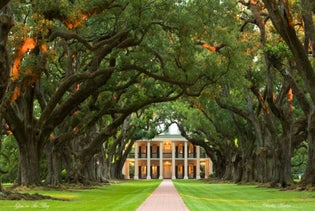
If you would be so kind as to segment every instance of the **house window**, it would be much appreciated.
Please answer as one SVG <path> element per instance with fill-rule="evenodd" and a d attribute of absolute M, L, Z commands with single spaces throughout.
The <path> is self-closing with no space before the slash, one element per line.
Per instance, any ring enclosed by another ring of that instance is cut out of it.
<path fill-rule="evenodd" d="M 165 151 L 171 151 L 171 143 L 172 142 L 168 141 L 166 143 L 165 141 L 164 147 Z"/>
<path fill-rule="evenodd" d="M 190 164 L 188 169 L 188 173 L 190 176 L 191 177 L 194 173 L 194 166 Z"/>
<path fill-rule="evenodd" d="M 178 147 L 178 151 L 179 153 L 183 153 L 183 148 L 182 144 L 179 144 Z"/>
<path fill-rule="evenodd" d="M 152 166 L 152 174 L 154 175 L 158 173 L 157 170 L 157 166 Z"/>
<path fill-rule="evenodd" d="M 194 151 L 194 146 L 191 144 L 189 144 L 189 152 L 187 153 L 193 153 Z"/>
<path fill-rule="evenodd" d="M 141 175 L 146 175 L 147 173 L 147 171 L 146 166 L 142 166 L 141 169 Z"/>

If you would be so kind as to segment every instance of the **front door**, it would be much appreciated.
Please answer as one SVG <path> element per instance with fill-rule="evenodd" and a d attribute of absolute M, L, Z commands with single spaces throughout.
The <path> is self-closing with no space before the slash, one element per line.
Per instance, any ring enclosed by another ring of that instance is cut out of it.
<path fill-rule="evenodd" d="M 172 167 L 170 162 L 169 161 L 165 161 L 167 162 L 164 162 L 163 169 L 163 178 L 167 179 L 171 179 L 172 175 L 172 170 L 171 172 Z"/>

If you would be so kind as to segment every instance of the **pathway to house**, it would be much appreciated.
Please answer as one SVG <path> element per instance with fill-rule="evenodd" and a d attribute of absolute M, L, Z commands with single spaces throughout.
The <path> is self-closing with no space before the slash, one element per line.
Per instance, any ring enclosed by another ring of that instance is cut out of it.
<path fill-rule="evenodd" d="M 189 210 L 184 203 L 174 186 L 172 180 L 163 180 L 161 184 L 158 187 L 142 204 L 137 210 L 138 211 L 187 211 Z"/>

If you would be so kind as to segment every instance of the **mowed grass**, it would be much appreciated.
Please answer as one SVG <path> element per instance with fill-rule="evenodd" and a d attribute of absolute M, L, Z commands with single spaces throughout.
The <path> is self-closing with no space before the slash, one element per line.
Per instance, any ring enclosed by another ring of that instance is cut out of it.
<path fill-rule="evenodd" d="M 315 192 L 297 191 L 280 191 L 276 189 L 266 188 L 260 188 L 256 186 L 250 185 L 222 184 L 211 184 L 196 180 L 172 180 L 175 186 L 188 208 L 192 211 L 204 211 L 213 210 L 220 211 L 229 210 L 238 211 L 236 210 L 244 211 L 248 210 L 252 211 L 261 210 L 301 210 L 306 211 L 311 210 L 315 210 Z M 98 188 L 84 190 L 80 189 L 73 189 L 65 191 L 49 190 L 33 190 L 29 192 L 52 196 L 57 198 L 66 199 L 66 201 L 56 200 L 24 201 L 12 201 L 0 200 L 0 211 L 23 210 L 60 210 L 65 211 L 72 210 L 87 211 L 91 210 L 118 211 L 123 210 L 131 211 L 136 209 L 155 189 L 160 184 L 160 180 L 141 180 L 137 181 L 121 181 L 114 184 L 97 187 Z"/>
<path fill-rule="evenodd" d="M 315 210 L 315 192 L 297 191 L 281 191 L 276 189 L 266 188 L 261 188 L 256 186 L 248 185 L 226 184 L 209 184 L 201 181 L 191 180 L 175 180 L 173 182 L 177 190 L 178 191 L 187 207 L 192 211 L 207 210 L 215 210 L 220 211 L 229 210 L 238 211 L 279 210 L 300 210 L 307 211 Z"/>
<path fill-rule="evenodd" d="M 99 211 L 104 210 L 109 211 L 130 210 L 136 210 L 141 204 L 156 188 L 160 184 L 161 180 L 154 180 L 148 181 L 144 180 L 138 181 L 125 181 L 114 184 L 101 186 L 94 189 L 90 189 L 84 190 L 78 189 L 66 191 L 53 191 L 33 190 L 28 193 L 37 193 L 67 200 L 68 201 L 54 200 L 24 201 L 14 201 L 0 200 L 0 211 L 23 210 L 51 210 L 66 211 L 70 210 L 81 211 Z"/>

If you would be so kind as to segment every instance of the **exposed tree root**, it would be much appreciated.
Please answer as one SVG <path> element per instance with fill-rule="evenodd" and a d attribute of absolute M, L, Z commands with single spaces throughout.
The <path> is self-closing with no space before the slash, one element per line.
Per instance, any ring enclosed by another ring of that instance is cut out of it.
<path fill-rule="evenodd" d="M 76 191 L 86 189 L 90 189 L 96 186 L 108 184 L 111 182 L 107 181 L 105 182 L 90 182 L 82 184 L 83 183 L 69 184 L 70 183 L 61 184 L 58 186 L 36 186 L 32 187 L 14 186 L 6 188 L 3 188 L 0 192 L 0 200 L 48 200 L 46 199 L 53 200 L 60 200 L 64 201 L 69 199 L 64 199 L 52 197 L 51 196 L 43 195 L 37 193 L 33 194 L 25 193 L 31 190 L 48 190 L 69 191 Z"/>
<path fill-rule="evenodd" d="M 4 191 L 0 193 L 0 200 L 42 200 L 49 199 L 62 200 L 60 199 L 54 198 L 49 196 L 41 195 L 37 193 L 33 194 L 26 193 L 22 193 L 9 191 Z"/>

